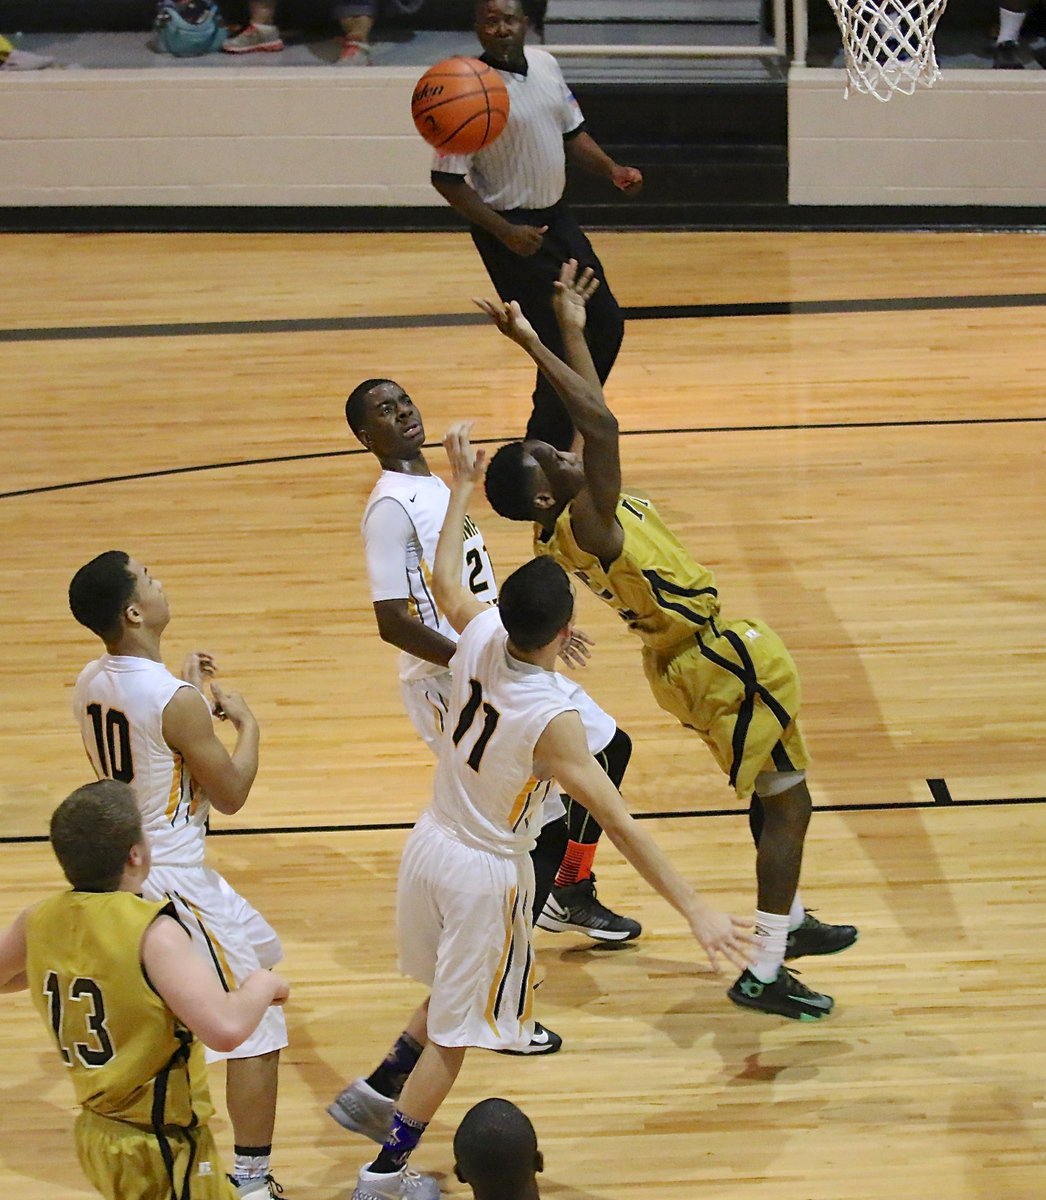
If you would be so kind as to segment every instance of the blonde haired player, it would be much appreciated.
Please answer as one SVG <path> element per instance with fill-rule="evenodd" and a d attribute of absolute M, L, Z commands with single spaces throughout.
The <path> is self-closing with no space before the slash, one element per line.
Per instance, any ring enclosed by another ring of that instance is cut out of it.
<path fill-rule="evenodd" d="M 469 498 L 484 469 L 483 455 L 471 452 L 466 426 L 453 429 L 445 439 L 453 471 L 451 496 L 436 552 L 432 584 L 437 605 L 460 635 L 451 662 L 453 684 L 431 804 L 408 837 L 400 867 L 397 914 L 400 968 L 431 990 L 408 1023 L 408 1032 L 423 1048 L 396 1101 L 373 1095 L 370 1125 L 358 1129 L 381 1144 L 379 1155 L 360 1170 L 354 1200 L 438 1200 L 438 1181 L 407 1169 L 406 1161 L 452 1087 L 469 1046 L 497 1049 L 527 1046 L 532 1034 L 533 965 L 531 904 L 535 876 L 529 856 L 537 831 L 542 803 L 553 777 L 590 809 L 627 860 L 684 916 L 715 967 L 719 955 L 742 964 L 748 941 L 742 921 L 712 909 L 673 868 L 654 842 L 629 815 L 618 792 L 591 754 L 569 684 L 554 670 L 558 653 L 572 635 L 574 598 L 567 575 L 550 559 L 534 559 L 511 574 L 502 587 L 497 609 L 481 602 L 462 583 L 462 531 Z"/>
<path fill-rule="evenodd" d="M 234 1200 L 237 1192 L 221 1168 L 208 1122 L 212 1112 L 201 1042 L 228 1052 L 250 1035 L 271 1006 L 287 999 L 288 984 L 272 972 L 257 969 L 233 991 L 226 991 L 196 953 L 169 904 L 145 900 L 138 894 L 150 868 L 150 849 L 133 792 L 125 783 L 105 779 L 76 789 L 53 813 L 50 826 L 51 845 L 72 887 L 23 912 L 0 937 L 0 992 L 28 988 L 69 1072 L 81 1111 L 74 1126 L 78 1158 L 90 1182 L 109 1200 Z"/>

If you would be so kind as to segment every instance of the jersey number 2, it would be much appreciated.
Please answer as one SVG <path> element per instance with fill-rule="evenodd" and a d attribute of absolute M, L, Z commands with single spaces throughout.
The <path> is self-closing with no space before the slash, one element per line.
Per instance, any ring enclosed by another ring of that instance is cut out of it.
<path fill-rule="evenodd" d="M 91 719 L 101 770 L 106 777 L 127 783 L 132 781 L 134 773 L 130 744 L 130 729 L 126 716 L 118 710 L 105 710 L 104 721 L 101 705 L 97 703 L 87 704 L 86 710 Z"/>
<path fill-rule="evenodd" d="M 473 770 L 478 772 L 483 754 L 496 728 L 500 718 L 499 711 L 483 699 L 481 685 L 476 679 L 470 679 L 470 696 L 462 710 L 456 727 L 452 736 L 453 742 L 456 747 L 473 724 L 481 705 L 484 713 L 483 726 L 466 761 Z"/>

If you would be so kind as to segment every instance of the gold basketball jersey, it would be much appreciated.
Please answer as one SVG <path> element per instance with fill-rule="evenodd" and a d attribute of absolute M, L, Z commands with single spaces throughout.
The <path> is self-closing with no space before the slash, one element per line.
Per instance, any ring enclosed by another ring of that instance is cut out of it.
<path fill-rule="evenodd" d="M 95 893 L 68 891 L 47 899 L 29 913 L 27 927 L 27 977 L 35 1005 L 55 1039 L 63 1061 L 70 1070 L 77 1102 L 101 1116 L 149 1128 L 157 1124 L 187 1127 L 209 1120 L 212 1111 L 201 1044 L 182 1026 L 146 980 L 139 949 L 147 928 L 166 906 L 127 892 Z"/>
<path fill-rule="evenodd" d="M 615 513 L 624 534 L 622 552 L 606 570 L 598 558 L 577 546 L 570 523 L 572 504 L 568 504 L 549 533 L 535 528 L 535 553 L 550 555 L 613 608 L 650 649 L 664 650 L 700 632 L 719 614 L 719 602 L 713 573 L 696 563 L 664 524 L 652 502 L 622 492 Z"/>

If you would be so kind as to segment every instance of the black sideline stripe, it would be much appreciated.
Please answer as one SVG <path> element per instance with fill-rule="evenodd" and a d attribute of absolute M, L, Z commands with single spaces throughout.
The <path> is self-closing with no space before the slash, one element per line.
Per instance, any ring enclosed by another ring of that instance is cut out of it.
<path fill-rule="evenodd" d="M 418 314 L 181 323 L 164 323 L 0 329 L 0 342 L 30 342 L 160 337 L 211 336 L 293 333 L 460 327 L 488 323 L 489 319 L 483 313 Z M 626 307 L 622 310 L 625 320 L 706 319 L 744 317 L 816 315 L 850 313 L 989 309 L 1011 307 L 1034 307 L 1046 305 L 1046 293 L 969 295 L 797 301 L 780 301 Z"/>
<path fill-rule="evenodd" d="M 414 822 L 387 822 L 383 823 L 334 824 L 299 826 L 262 827 L 235 829 L 212 829 L 207 837 L 284 835 L 289 834 L 407 831 L 413 828 Z M 935 799 L 924 801 L 912 801 L 893 803 L 831 804 L 814 806 L 814 811 L 827 813 L 913 811 L 939 808 L 943 806 Z M 747 810 L 733 807 L 726 809 L 702 810 L 672 810 L 632 813 L 635 820 L 659 820 L 725 817 L 747 817 Z M 1008 797 L 965 800 L 949 800 L 945 806 L 955 808 L 1004 807 L 1046 804 L 1046 796 L 1032 797 Z M 0 836 L 0 845 L 31 844 L 48 843 L 48 836 L 42 835 Z"/>

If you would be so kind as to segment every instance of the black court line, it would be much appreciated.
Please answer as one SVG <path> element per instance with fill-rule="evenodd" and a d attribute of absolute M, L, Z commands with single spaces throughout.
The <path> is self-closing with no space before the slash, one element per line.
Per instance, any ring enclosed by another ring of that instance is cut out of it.
<path fill-rule="evenodd" d="M 928 801 L 910 801 L 895 803 L 816 805 L 813 811 L 839 813 L 881 811 L 886 812 L 936 809 L 943 805 L 951 808 L 1012 807 L 1046 804 L 1046 796 L 1034 797 L 986 798 L 969 800 L 937 799 L 934 784 L 945 785 L 943 780 L 926 780 L 935 798 Z M 208 837 L 276 835 L 318 833 L 343 833 L 405 831 L 413 828 L 414 821 L 369 823 L 215 829 L 209 830 Z M 698 819 L 720 817 L 747 817 L 747 810 L 735 807 L 727 809 L 703 810 L 687 810 L 633 813 L 635 820 Z M 0 836 L 0 845 L 43 843 L 48 841 L 47 835 Z"/>
<path fill-rule="evenodd" d="M 622 431 L 620 437 L 639 437 L 669 434 L 707 435 L 730 433 L 950 427 L 959 426 L 988 426 L 1046 422 L 1046 416 L 1016 416 L 1011 417 L 926 419 L 873 421 L 776 423 L 724 426 L 672 427 Z M 370 454 L 363 447 L 343 450 L 323 451 L 175 467 L 25 488 L 0 493 L 1 500 L 110 484 L 194 473 L 291 462 L 310 461 Z M 509 439 L 502 437 L 472 439 L 474 445 L 497 445 Z M 438 449 L 440 442 L 426 442 L 422 449 Z"/>
<path fill-rule="evenodd" d="M 489 318 L 479 312 L 234 321 L 164 323 L 0 329 L 0 342 L 36 342 L 157 337 L 222 336 L 237 334 L 265 334 L 460 327 L 489 323 Z M 899 312 L 1046 306 L 1046 293 L 1019 293 L 992 295 L 962 295 L 797 301 L 783 301 L 626 307 L 622 310 L 625 320 L 708 319 L 734 317 L 818 315 L 838 313 Z"/>

